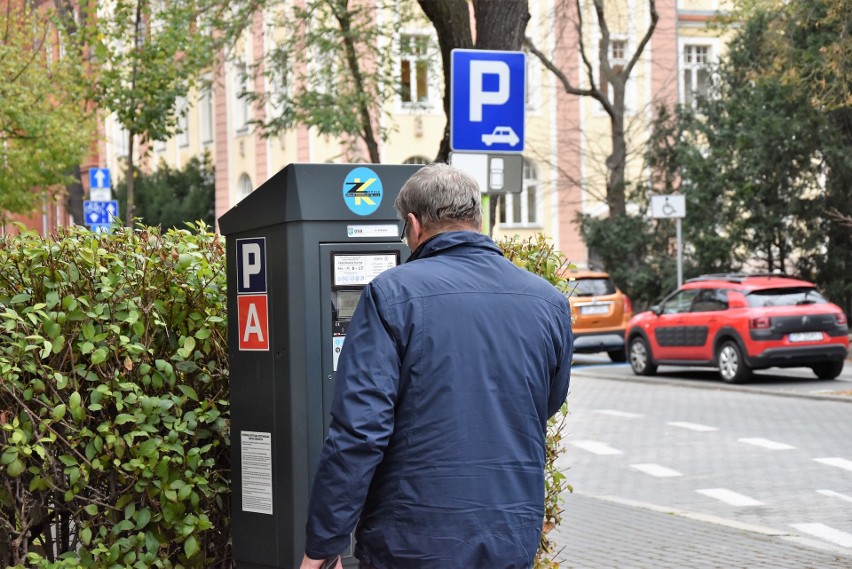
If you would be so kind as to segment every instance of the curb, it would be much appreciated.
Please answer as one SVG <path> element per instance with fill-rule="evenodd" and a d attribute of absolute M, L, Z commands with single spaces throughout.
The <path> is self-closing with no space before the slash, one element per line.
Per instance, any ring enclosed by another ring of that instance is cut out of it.
<path fill-rule="evenodd" d="M 848 549 L 825 542 L 796 535 L 790 532 L 759 525 L 749 524 L 712 515 L 697 513 L 670 507 L 666 507 L 644 502 L 606 495 L 595 495 L 578 493 L 583 496 L 629 507 L 648 510 L 671 515 L 690 520 L 717 525 L 736 530 L 778 538 L 813 549 L 817 549 L 847 558 L 852 558 Z"/>

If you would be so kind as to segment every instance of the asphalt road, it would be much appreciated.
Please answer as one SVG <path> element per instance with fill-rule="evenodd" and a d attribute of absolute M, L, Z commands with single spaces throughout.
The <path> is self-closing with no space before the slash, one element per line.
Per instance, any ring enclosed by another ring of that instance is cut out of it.
<path fill-rule="evenodd" d="M 675 513 L 681 517 L 743 532 L 794 539 L 818 550 L 839 553 L 840 566 L 852 567 L 852 397 L 833 394 L 852 390 L 852 366 L 848 365 L 839 379 L 821 382 L 807 369 L 759 371 L 751 384 L 731 386 L 720 381 L 714 369 L 662 368 L 655 378 L 636 377 L 627 365 L 608 364 L 605 356 L 577 356 L 572 376 L 566 442 L 559 464 L 578 496 L 603 500 L 622 509 L 624 515 L 638 507 L 649 511 Z M 767 553 L 787 556 L 788 564 L 777 561 L 775 567 L 803 567 L 776 546 Z M 729 558 L 728 567 L 749 567 Z M 601 531 L 621 531 L 613 527 Z M 570 497 L 565 510 L 570 512 Z"/>

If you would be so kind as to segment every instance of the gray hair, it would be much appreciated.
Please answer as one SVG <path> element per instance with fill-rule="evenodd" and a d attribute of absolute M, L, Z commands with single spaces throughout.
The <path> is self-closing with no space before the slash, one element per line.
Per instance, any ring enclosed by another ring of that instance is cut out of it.
<path fill-rule="evenodd" d="M 394 205 L 401 220 L 412 212 L 424 226 L 431 229 L 438 229 L 458 225 L 468 225 L 478 230 L 482 223 L 482 214 L 480 190 L 476 181 L 471 175 L 459 169 L 444 163 L 433 163 L 420 169 L 406 181 L 395 200 Z"/>

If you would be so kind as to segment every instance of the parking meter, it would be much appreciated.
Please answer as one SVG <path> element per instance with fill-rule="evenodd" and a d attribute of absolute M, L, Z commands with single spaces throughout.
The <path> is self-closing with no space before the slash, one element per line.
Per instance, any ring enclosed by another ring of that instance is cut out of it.
<path fill-rule="evenodd" d="M 219 227 L 227 242 L 228 326 L 231 425 L 232 539 L 235 562 L 240 569 L 299 567 L 303 554 L 307 502 L 311 484 L 327 428 L 339 353 L 345 340 L 348 325 L 363 288 L 380 272 L 404 262 L 410 252 L 400 239 L 401 223 L 392 204 L 403 184 L 420 166 L 394 165 L 289 164 L 220 218 Z M 343 554 L 345 566 L 356 566 L 351 549 Z"/>

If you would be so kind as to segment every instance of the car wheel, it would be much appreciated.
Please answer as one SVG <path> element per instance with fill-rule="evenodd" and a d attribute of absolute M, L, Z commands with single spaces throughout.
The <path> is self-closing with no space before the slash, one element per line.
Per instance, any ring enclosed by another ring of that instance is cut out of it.
<path fill-rule="evenodd" d="M 818 378 L 827 380 L 834 379 L 839 376 L 843 369 L 844 365 L 843 361 L 835 361 L 831 362 L 826 362 L 810 366 Z"/>
<path fill-rule="evenodd" d="M 607 352 L 610 359 L 613 363 L 624 363 L 627 359 L 626 353 L 624 349 L 617 349 L 619 350 L 614 350 Z"/>
<path fill-rule="evenodd" d="M 719 368 L 719 373 L 723 381 L 735 384 L 744 382 L 751 376 L 751 371 L 744 359 L 740 348 L 734 341 L 726 341 L 722 345 L 717 354 L 717 364 Z"/>
<path fill-rule="evenodd" d="M 648 376 L 656 374 L 657 365 L 652 362 L 651 353 L 647 343 L 642 337 L 638 336 L 630 340 L 629 349 L 629 358 L 631 367 L 634 373 L 638 375 L 644 375 Z"/>

